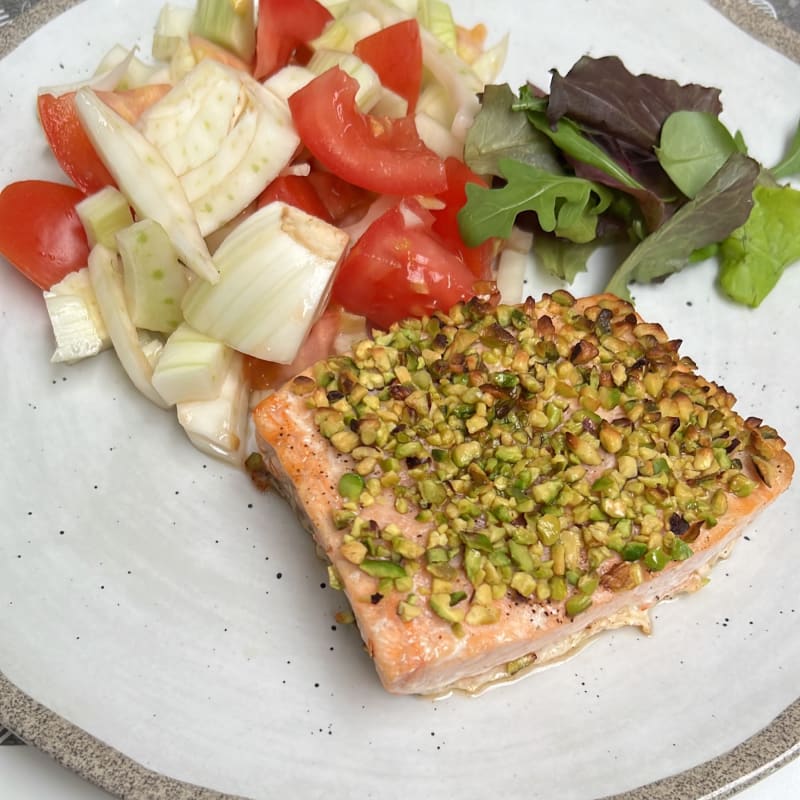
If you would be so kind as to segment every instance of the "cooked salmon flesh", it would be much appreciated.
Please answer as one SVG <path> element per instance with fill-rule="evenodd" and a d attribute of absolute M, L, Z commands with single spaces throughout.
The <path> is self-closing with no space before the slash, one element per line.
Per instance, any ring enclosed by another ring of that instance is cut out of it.
<path fill-rule="evenodd" d="M 254 420 L 266 468 L 324 554 L 349 602 L 367 650 L 387 691 L 398 693 L 439 693 L 452 688 L 472 689 L 565 655 L 600 630 L 631 624 L 649 629 L 648 609 L 661 600 L 698 587 L 715 562 L 726 555 L 752 517 L 788 487 L 795 466 L 777 432 L 758 418 L 738 415 L 733 394 L 703 378 L 659 325 L 643 321 L 630 305 L 609 294 L 576 299 L 562 290 L 519 306 L 502 306 L 481 298 L 421 320 L 407 320 L 356 344 L 348 354 L 322 360 L 258 404 Z"/>

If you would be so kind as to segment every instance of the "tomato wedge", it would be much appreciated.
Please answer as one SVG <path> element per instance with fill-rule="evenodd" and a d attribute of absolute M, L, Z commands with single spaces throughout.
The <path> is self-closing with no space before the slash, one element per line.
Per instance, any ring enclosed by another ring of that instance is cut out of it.
<path fill-rule="evenodd" d="M 326 206 L 321 199 L 309 177 L 297 175 L 284 175 L 276 178 L 267 186 L 257 200 L 258 208 L 277 200 L 282 201 L 330 223 L 332 219 Z"/>
<path fill-rule="evenodd" d="M 87 194 L 93 193 L 108 185 L 117 185 L 95 150 L 79 119 L 74 102 L 75 92 L 69 92 L 58 96 L 44 93 L 38 96 L 38 113 L 41 124 L 53 154 L 64 172 L 78 188 Z M 98 96 L 107 104 L 129 122 L 134 123 L 145 109 L 159 100 L 169 91 L 170 86 L 166 84 L 153 84 L 122 91 L 97 91 Z"/>
<path fill-rule="evenodd" d="M 42 94 L 38 96 L 38 111 L 41 124 L 53 154 L 64 172 L 84 193 L 93 193 L 108 185 L 115 185 L 114 180 L 97 154 L 82 126 L 77 113 L 74 101 L 75 93 L 71 92 L 62 95 Z"/>
<path fill-rule="evenodd" d="M 375 198 L 374 193 L 369 192 L 348 182 L 328 171 L 314 167 L 307 178 L 313 186 L 327 210 L 332 222 L 337 225 L 348 225 L 358 220 L 364 215 Z"/>
<path fill-rule="evenodd" d="M 164 97 L 172 87 L 168 84 L 150 84 L 128 90 L 116 91 L 95 91 L 98 97 L 127 121 L 132 124 L 136 122 L 143 111 Z"/>
<path fill-rule="evenodd" d="M 359 83 L 338 67 L 333 67 L 307 84 L 289 98 L 289 105 L 298 134 L 312 154 L 328 169 L 348 182 L 377 193 L 395 195 L 436 194 L 447 189 L 447 181 L 444 162 L 422 142 L 417 132 L 413 116 L 398 118 L 379 117 L 362 114 L 354 103 Z"/>
<path fill-rule="evenodd" d="M 76 187 L 46 181 L 28 180 L 9 184 L 0 193 L 0 252 L 22 273 L 42 289 L 48 289 L 68 274 L 87 265 L 89 248 L 84 229 L 74 206 L 85 197 Z"/>
<path fill-rule="evenodd" d="M 490 278 L 492 265 L 496 252 L 496 241 L 490 238 L 478 246 L 470 247 L 465 244 L 461 236 L 457 216 L 459 211 L 466 202 L 466 183 L 475 183 L 485 187 L 485 181 L 471 170 L 466 164 L 454 157 L 448 157 L 445 161 L 448 188 L 436 197 L 444 203 L 444 208 L 431 211 L 434 217 L 432 229 L 449 249 L 457 253 L 466 264 L 476 278 L 485 279 Z"/>
<path fill-rule="evenodd" d="M 460 259 L 439 242 L 430 229 L 432 218 L 417 202 L 406 199 L 375 220 L 351 249 L 337 273 L 331 298 L 353 313 L 363 315 L 375 326 L 386 329 L 394 322 L 408 316 L 420 317 L 437 309 L 447 310 L 460 301 L 473 296 L 474 276 Z"/>
<path fill-rule="evenodd" d="M 315 0 L 259 0 L 256 39 L 256 60 L 254 70 L 254 77 L 259 80 L 266 78 L 288 63 L 295 51 L 321 34 L 324 27 L 333 17 L 329 10 Z"/>
<path fill-rule="evenodd" d="M 354 54 L 371 66 L 376 71 L 383 86 L 395 92 L 407 100 L 409 114 L 413 112 L 419 96 L 422 77 L 422 52 L 419 25 L 416 19 L 409 19 L 387 27 L 358 41 L 354 48 Z"/>

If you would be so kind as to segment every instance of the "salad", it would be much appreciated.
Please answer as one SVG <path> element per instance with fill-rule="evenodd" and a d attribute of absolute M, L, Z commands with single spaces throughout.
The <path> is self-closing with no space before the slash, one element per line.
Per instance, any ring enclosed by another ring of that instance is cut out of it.
<path fill-rule="evenodd" d="M 42 88 L 36 101 L 42 132 L 70 184 L 19 180 L 0 192 L 0 253 L 42 289 L 57 346 L 52 360 L 72 363 L 112 347 L 132 382 L 154 405 L 176 409 L 179 422 L 198 448 L 239 465 L 245 457 L 251 395 L 269 389 L 324 355 L 345 349 L 354 338 L 408 316 L 421 316 L 480 293 L 511 303 L 523 300 L 523 274 L 532 246 L 544 267 L 567 282 L 586 266 L 593 247 L 609 241 L 627 241 L 632 251 L 611 279 L 608 290 L 627 297 L 629 282 L 659 280 L 713 249 L 722 255 L 721 282 L 733 298 L 755 306 L 799 253 L 800 193 L 778 182 L 800 169 L 800 136 L 770 171 L 746 155 L 746 144 L 719 122 L 718 91 L 629 73 L 617 59 L 582 59 L 564 78 L 555 74 L 549 93 L 529 84 L 517 90 L 494 84 L 505 55 L 506 39 L 487 47 L 485 27 L 460 28 L 443 0 L 357 0 L 325 4 L 311 0 L 200 0 L 194 9 L 165 4 L 155 24 L 150 59 L 120 45 L 105 55 L 93 76 L 72 85 Z M 638 117 L 627 112 L 645 97 L 658 98 Z"/>
<path fill-rule="evenodd" d="M 72 85 L 42 88 L 36 101 L 42 132 L 70 184 L 19 180 L 0 193 L 0 253 L 43 290 L 56 342 L 54 361 L 73 362 L 112 347 L 134 385 L 156 405 L 173 408 L 192 441 L 203 450 L 239 464 L 244 457 L 250 389 L 264 389 L 332 347 L 343 347 L 369 323 L 384 326 L 401 317 L 449 306 L 472 293 L 475 280 L 491 277 L 496 245 L 464 246 L 455 220 L 468 180 L 481 181 L 460 160 L 464 136 L 478 107 L 477 94 L 502 65 L 505 43 L 485 48 L 486 29 L 459 29 L 445 3 L 429 1 L 411 11 L 380 0 L 358 0 L 330 9 L 313 0 L 261 0 L 256 11 L 253 2 L 201 0 L 194 9 L 165 4 L 156 22 L 150 59 L 119 45 L 105 55 L 93 76 Z"/>

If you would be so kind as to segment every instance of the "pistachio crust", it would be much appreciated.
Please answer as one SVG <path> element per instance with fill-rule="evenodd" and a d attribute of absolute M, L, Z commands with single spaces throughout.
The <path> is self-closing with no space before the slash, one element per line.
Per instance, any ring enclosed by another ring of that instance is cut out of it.
<path fill-rule="evenodd" d="M 349 464 L 337 485 L 340 502 L 332 511 L 334 525 L 341 531 L 340 556 L 377 581 L 369 602 L 392 595 L 397 615 L 410 625 L 427 608 L 450 625 L 455 636 L 463 636 L 467 627 L 495 625 L 507 600 L 559 607 L 568 619 L 588 611 L 597 592 L 625 592 L 692 555 L 693 543 L 760 485 L 784 489 L 793 467 L 777 432 L 754 417 L 744 419 L 734 411 L 734 395 L 697 375 L 695 366 L 657 324 L 643 322 L 630 305 L 608 294 L 578 300 L 561 290 L 514 308 L 479 298 L 423 320 L 407 320 L 356 345 L 350 354 L 321 362 L 289 386 L 312 410 L 315 428 Z M 381 525 L 369 508 L 391 502 L 397 519 Z"/>

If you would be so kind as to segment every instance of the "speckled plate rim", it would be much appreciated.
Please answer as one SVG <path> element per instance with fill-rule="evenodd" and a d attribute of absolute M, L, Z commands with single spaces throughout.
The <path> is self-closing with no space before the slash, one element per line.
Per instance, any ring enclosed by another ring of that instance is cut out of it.
<path fill-rule="evenodd" d="M 0 671 L 0 723 L 28 744 L 36 747 L 64 766 L 113 795 L 136 800 L 244 800 L 238 796 L 217 792 L 154 772 L 55 713 L 21 690 Z M 623 793 L 607 796 L 601 800 L 676 800 L 681 797 L 702 800 L 722 800 L 741 792 L 800 756 L 800 701 L 799 697 L 763 729 L 725 753 L 682 772 Z M 707 0 L 711 5 L 751 34 L 787 57 L 800 63 L 800 35 L 756 9 L 746 0 Z M 43 0 L 38 5 L 25 12 L 11 24 L 0 28 L 0 59 L 46 23 L 76 4 L 81 0 Z"/>

